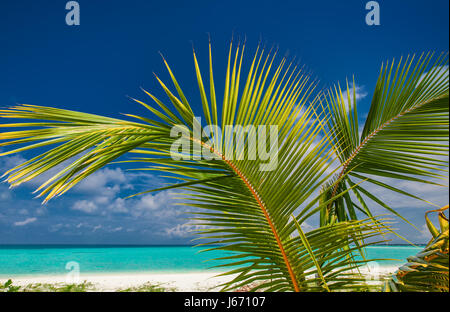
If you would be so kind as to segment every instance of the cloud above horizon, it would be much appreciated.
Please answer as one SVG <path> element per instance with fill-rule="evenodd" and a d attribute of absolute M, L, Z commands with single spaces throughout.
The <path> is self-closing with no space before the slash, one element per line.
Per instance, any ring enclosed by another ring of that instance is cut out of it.
<path fill-rule="evenodd" d="M 353 107 L 355 103 L 353 103 L 354 99 L 357 101 L 365 98 L 368 94 L 368 92 L 366 91 L 364 86 L 355 84 L 355 86 L 350 87 L 342 92 L 342 94 L 343 102 L 348 106 L 350 100 L 350 105 L 353 109 Z M 348 94 L 350 94 L 350 98 L 349 99 Z"/>
<path fill-rule="evenodd" d="M 185 213 L 193 209 L 183 205 L 175 205 L 179 191 L 175 190 L 168 190 L 125 199 L 129 195 L 159 187 L 168 181 L 157 176 L 146 172 L 127 171 L 118 167 L 105 167 L 94 173 L 78 184 L 63 196 L 51 200 L 45 205 L 41 205 L 41 199 L 35 198 L 29 193 L 64 167 L 60 166 L 49 171 L 45 175 L 12 189 L 5 184 L 0 184 L 0 243 L 15 243 L 14 238 L 22 236 L 13 231 L 13 227 L 24 227 L 32 223 L 36 223 L 32 231 L 38 226 L 40 234 L 17 238 L 24 242 L 44 243 L 48 241 L 77 241 L 85 236 L 91 243 L 115 240 L 120 241 L 119 235 L 126 237 L 126 243 L 156 241 L 162 243 L 180 243 L 189 241 L 189 236 L 169 230 L 181 226 L 186 222 Z M 12 167 L 25 162 L 26 158 L 19 154 L 0 158 L 0 170 L 4 172 Z M 25 219 L 17 220 L 18 216 L 25 216 Z"/>
<path fill-rule="evenodd" d="M 33 217 L 29 218 L 24 219 L 26 220 L 14 222 L 14 226 L 24 226 L 26 225 L 34 222 L 38 220 L 37 219 L 36 217 Z"/>

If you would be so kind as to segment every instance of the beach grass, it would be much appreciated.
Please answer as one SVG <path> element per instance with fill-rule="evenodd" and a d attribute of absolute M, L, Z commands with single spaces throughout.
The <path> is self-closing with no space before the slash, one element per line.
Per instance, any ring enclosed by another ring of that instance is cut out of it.
<path fill-rule="evenodd" d="M 205 292 L 218 291 L 221 285 L 234 277 L 217 276 L 217 272 L 213 273 L 198 272 L 192 273 L 151 273 L 147 272 L 133 273 L 110 273 L 100 274 L 90 274 L 82 275 L 80 283 L 65 283 L 65 275 L 17 276 L 13 276 L 7 279 L 0 279 L 0 292 L 177 292 L 181 291 L 198 292 Z M 368 271 L 368 268 L 361 268 L 361 272 L 367 279 L 366 281 L 369 291 L 381 291 L 382 282 L 380 282 L 395 271 L 395 267 L 381 267 L 379 272 Z M 256 289 L 262 282 L 258 283 L 254 282 L 235 289 L 239 292 L 260 291 L 264 291 L 264 289 Z"/>
<path fill-rule="evenodd" d="M 18 285 L 14 285 L 13 281 L 10 279 L 5 283 L 0 285 L 0 292 L 80 292 L 95 291 L 94 285 L 90 282 L 84 281 L 82 283 L 74 284 L 76 283 L 71 284 L 57 283 L 53 284 L 47 283 L 31 283 L 24 286 Z"/>
<path fill-rule="evenodd" d="M 81 283 L 65 284 L 67 283 L 31 283 L 24 286 L 17 285 L 10 279 L 5 283 L 0 285 L 0 292 L 90 292 L 101 291 L 101 289 L 96 288 L 94 284 L 90 282 L 84 281 Z M 177 287 L 170 287 L 166 286 L 161 283 L 154 283 L 148 282 L 141 285 L 122 289 L 117 289 L 116 292 L 173 292 L 177 291 Z"/>
<path fill-rule="evenodd" d="M 155 284 L 148 282 L 139 286 L 126 288 L 127 289 L 119 289 L 118 292 L 173 292 L 177 291 L 177 287 L 169 287 L 165 286 L 161 283 L 157 283 Z"/>

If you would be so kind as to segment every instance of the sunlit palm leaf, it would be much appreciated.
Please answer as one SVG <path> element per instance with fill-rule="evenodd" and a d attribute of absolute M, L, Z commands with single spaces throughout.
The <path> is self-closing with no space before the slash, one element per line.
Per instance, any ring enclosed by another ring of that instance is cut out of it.
<path fill-rule="evenodd" d="M 346 92 L 342 91 L 339 85 L 328 92 L 324 98 L 326 109 L 330 110 L 332 116 L 327 124 L 330 129 L 340 129 L 331 133 L 331 139 L 337 149 L 342 168 L 338 176 L 349 173 L 343 181 L 335 186 L 329 197 L 353 185 L 354 181 L 365 180 L 372 184 L 416 199 L 420 198 L 379 180 L 380 177 L 398 179 L 440 185 L 439 180 L 444 179 L 448 162 L 448 114 L 449 104 L 448 81 L 448 54 L 443 54 L 434 58 L 431 52 L 415 61 L 415 56 L 401 60 L 395 65 L 395 61 L 382 66 L 369 111 L 364 125 L 360 126 L 356 102 L 356 83 L 346 86 Z M 349 194 L 334 203 L 333 210 L 339 220 L 353 219 L 357 208 L 367 215 L 372 215 L 363 197 L 371 199 L 381 206 L 398 215 L 392 208 L 371 193 L 368 188 L 363 185 L 354 188 L 352 192 L 359 201 L 359 205 L 355 206 L 353 201 L 348 198 Z"/>
<path fill-rule="evenodd" d="M 286 66 L 286 58 L 272 72 L 276 54 L 265 54 L 264 48 L 257 50 L 243 89 L 240 95 L 241 68 L 244 46 L 238 46 L 233 54 L 233 48 L 230 44 L 229 65 L 227 71 L 222 109 L 221 126 L 234 125 L 238 120 L 241 125 L 278 125 L 278 142 L 268 141 L 269 146 L 278 147 L 278 165 L 271 171 L 260 170 L 265 161 L 257 159 L 240 158 L 236 148 L 237 142 L 230 142 L 216 136 L 204 137 L 199 140 L 193 137 L 196 127 L 200 126 L 169 65 L 165 62 L 176 91 L 172 91 L 157 77 L 172 106 L 168 106 L 147 91 L 160 109 L 155 108 L 139 100 L 154 116 L 148 118 L 131 115 L 140 122 L 130 122 L 53 108 L 23 105 L 0 111 L 3 118 L 25 118 L 37 120 L 30 123 L 2 125 L 5 127 L 26 126 L 27 130 L 2 133 L 0 139 L 5 140 L 3 146 L 26 142 L 26 146 L 2 154 L 6 155 L 56 143 L 56 147 L 14 168 L 7 173 L 7 181 L 17 186 L 59 165 L 69 163 L 38 189 L 45 200 L 63 194 L 81 180 L 104 165 L 131 151 L 142 156 L 132 161 L 150 165 L 142 169 L 163 171 L 181 182 L 173 186 L 190 190 L 189 198 L 198 202 L 191 205 L 214 210 L 207 217 L 209 225 L 220 225 L 220 241 L 230 244 L 236 240 L 252 246 L 264 244 L 266 248 L 260 250 L 271 262 L 279 266 L 278 271 L 286 289 L 299 290 L 299 278 L 304 273 L 292 264 L 297 261 L 297 254 L 287 245 L 295 228 L 290 216 L 299 206 L 309 201 L 314 191 L 326 178 L 325 172 L 332 158 L 332 150 L 326 141 L 319 136 L 321 128 L 317 119 L 326 117 L 317 115 L 309 102 L 316 103 L 314 99 L 309 100 L 315 85 L 292 64 Z M 208 161 L 197 159 L 173 160 L 169 148 L 178 137 L 170 137 L 170 129 L 175 124 L 181 124 L 187 127 L 195 155 L 201 149 L 210 150 L 218 159 Z M 208 124 L 219 119 L 215 106 L 217 101 L 213 85 L 212 61 L 210 56 L 210 99 L 206 95 L 201 72 L 194 53 L 195 66 L 204 115 Z M 258 145 L 246 142 L 244 153 L 256 152 Z M 27 129 L 38 126 L 37 131 Z M 157 189 L 167 189 L 171 186 Z"/>

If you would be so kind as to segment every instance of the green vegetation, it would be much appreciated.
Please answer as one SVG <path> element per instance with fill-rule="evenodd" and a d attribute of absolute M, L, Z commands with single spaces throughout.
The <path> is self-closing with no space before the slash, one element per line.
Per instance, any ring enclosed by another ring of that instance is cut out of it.
<path fill-rule="evenodd" d="M 12 281 L 10 278 L 6 283 L 0 286 L 0 292 L 82 292 L 93 291 L 95 290 L 92 284 L 85 281 L 79 284 L 62 284 L 64 283 L 53 284 L 39 283 L 29 284 L 25 286 L 14 286 Z"/>
<path fill-rule="evenodd" d="M 174 287 L 167 287 L 160 283 L 154 284 L 149 282 L 142 285 L 118 290 L 120 292 L 173 292 L 178 290 Z"/>
<path fill-rule="evenodd" d="M 43 283 L 35 283 L 29 284 L 25 286 L 19 286 L 13 285 L 13 281 L 10 279 L 5 283 L 0 285 L 0 292 L 83 292 L 98 291 L 93 284 L 86 281 L 82 283 L 76 284 L 71 284 L 57 283 L 53 284 Z M 124 289 L 119 289 L 115 291 L 122 292 L 173 292 L 178 290 L 174 287 L 168 287 L 160 283 L 152 283 L 148 282 L 141 285 Z"/>
<path fill-rule="evenodd" d="M 425 248 L 415 256 L 408 257 L 408 261 L 405 265 L 401 266 L 397 272 L 385 283 L 384 291 L 406 291 L 410 292 L 415 291 L 420 291 L 449 292 L 449 219 L 444 215 L 443 211 L 448 209 L 448 205 L 440 209 L 429 212 L 439 212 L 438 216 L 440 227 L 439 231 L 426 216 L 427 224 L 430 231 L 432 238 Z"/>
<path fill-rule="evenodd" d="M 371 259 L 356 260 L 356 254 L 364 255 L 364 247 L 383 240 L 383 235 L 392 232 L 388 218 L 374 216 L 368 201 L 385 209 L 392 216 L 401 217 L 396 210 L 371 192 L 370 187 L 374 185 L 413 199 L 421 199 L 395 187 L 395 179 L 442 186 L 448 164 L 444 159 L 448 154 L 448 54 L 435 57 L 432 53 L 382 65 L 368 114 L 363 124 L 357 110 L 356 83 L 346 84 L 344 93 L 339 84 L 323 92 L 299 67 L 283 58 L 277 67 L 274 62 L 276 55 L 258 47 L 245 76 L 241 70 L 245 46 L 230 44 L 221 108 L 214 80 L 211 44 L 209 48 L 209 80 L 204 80 L 194 51 L 194 62 L 204 119 L 209 126 L 219 125 L 224 130 L 226 125 L 278 126 L 277 167 L 269 171 L 261 171 L 262 159 L 251 160 L 236 153 L 236 142 L 231 142 L 216 134 L 195 139 L 194 129 L 200 126 L 188 101 L 168 64 L 164 61 L 174 87 L 173 91 L 156 76 L 169 101 L 169 105 L 145 91 L 156 104 L 152 106 L 135 99 L 148 110 L 149 116 L 126 115 L 134 121 L 106 117 L 56 108 L 31 105 L 20 105 L 0 111 L 0 117 L 28 121 L 0 125 L 4 128 L 26 128 L 0 133 L 0 146 L 21 145 L 0 155 L 8 155 L 37 148 L 47 150 L 6 172 L 7 181 L 13 186 L 26 182 L 65 162 L 66 166 L 35 191 L 45 202 L 66 192 L 83 179 L 112 161 L 122 161 L 143 166 L 135 169 L 161 171 L 178 183 L 145 192 L 152 192 L 176 188 L 184 189 L 183 202 L 200 210 L 192 220 L 207 227 L 198 232 L 210 248 L 234 251 L 238 254 L 223 259 L 229 262 L 222 267 L 230 268 L 226 274 L 238 274 L 230 282 L 223 285 L 223 290 L 230 290 L 257 283 L 252 290 L 279 291 L 364 291 L 372 289 L 355 270 Z M 188 130 L 183 136 L 193 144 L 192 155 L 197 156 L 206 151 L 215 156 L 211 161 L 198 157 L 172 158 L 171 146 L 181 138 L 170 135 L 175 125 L 183 125 Z M 320 215 L 320 227 L 306 232 L 304 223 L 313 215 Z M 259 145 L 246 139 L 243 154 L 255 153 Z M 121 159 L 126 154 L 134 154 L 135 158 Z"/>
<path fill-rule="evenodd" d="M 14 286 L 12 281 L 10 278 L 9 280 L 2 285 L 1 283 L 0 286 L 0 291 L 5 292 L 17 292 L 19 291 L 21 287 L 19 286 Z"/>

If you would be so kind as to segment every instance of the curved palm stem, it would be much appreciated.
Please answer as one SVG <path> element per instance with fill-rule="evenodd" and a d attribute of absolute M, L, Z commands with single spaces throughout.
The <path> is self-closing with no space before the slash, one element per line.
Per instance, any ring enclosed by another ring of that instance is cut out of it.
<path fill-rule="evenodd" d="M 226 159 L 225 155 L 216 150 L 211 146 L 205 143 L 206 142 L 199 141 L 194 138 L 191 139 L 209 149 L 214 153 L 223 159 L 223 160 L 240 178 L 244 182 L 248 189 L 252 194 L 264 215 L 271 229 L 273 234 L 281 253 L 293 285 L 295 291 L 298 292 L 300 291 L 297 280 L 289 260 L 284 249 L 283 244 L 275 227 L 268 212 L 262 199 L 258 193 L 256 189 L 251 183 L 237 167 L 231 161 Z"/>
<path fill-rule="evenodd" d="M 350 165 L 352 161 L 358 154 L 376 134 L 381 131 L 390 124 L 397 119 L 408 113 L 413 111 L 433 101 L 439 100 L 439 99 L 448 97 L 448 95 L 444 95 L 437 98 L 434 98 L 417 104 L 410 108 L 406 110 L 401 112 L 384 123 L 372 132 L 366 136 L 362 142 L 358 145 L 347 159 L 342 165 L 342 168 L 338 175 L 338 180 L 343 176 Z M 334 185 L 331 197 L 335 196 L 338 188 L 338 184 Z"/>
<path fill-rule="evenodd" d="M 327 194 L 328 198 L 334 197 L 338 192 L 354 184 L 351 178 L 366 180 L 371 184 L 420 200 L 432 205 L 436 205 L 370 176 L 392 179 L 399 179 L 442 186 L 437 180 L 445 178 L 440 172 L 446 172 L 448 164 L 440 158 L 448 155 L 448 122 L 448 53 L 442 53 L 433 60 L 434 53 L 422 54 L 414 65 L 414 56 L 403 62 L 401 58 L 394 68 L 394 60 L 390 65 L 382 66 L 372 99 L 369 112 L 362 128 L 358 124 L 356 93 L 357 86 L 353 79 L 353 99 L 347 81 L 346 99 L 339 85 L 330 90 L 324 97 L 329 111 L 332 117 L 327 125 L 329 129 L 339 129 L 330 136 L 338 152 L 341 165 L 339 172 L 333 180 L 342 180 L 333 186 L 332 191 Z M 370 217 L 371 212 L 362 195 L 370 199 L 408 223 L 414 226 L 388 205 L 363 187 L 356 187 L 353 192 L 362 207 L 355 206 L 349 195 L 330 203 L 323 216 L 330 216 L 331 211 L 340 221 L 355 217 L 355 207 Z M 346 179 L 340 179 L 346 174 Z"/>

